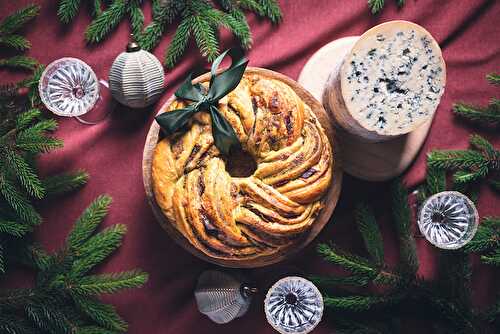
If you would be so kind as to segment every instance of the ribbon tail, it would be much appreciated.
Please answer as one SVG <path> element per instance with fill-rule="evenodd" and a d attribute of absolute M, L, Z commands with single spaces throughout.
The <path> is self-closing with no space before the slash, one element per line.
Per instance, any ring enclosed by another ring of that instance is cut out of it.
<path fill-rule="evenodd" d="M 209 91 L 207 95 L 213 101 L 217 101 L 236 88 L 241 80 L 249 60 L 243 56 L 243 53 L 239 52 L 235 49 L 231 49 L 223 53 L 219 56 L 213 64 L 211 72 L 211 78 Z M 215 74 L 218 66 L 227 54 L 231 57 L 232 61 L 231 66 L 223 72 L 217 75 Z"/>
<path fill-rule="evenodd" d="M 155 117 L 156 120 L 166 135 L 170 135 L 174 133 L 187 124 L 189 120 L 196 111 L 193 107 L 189 106 L 187 108 L 179 109 L 170 112 L 166 112 L 159 115 Z"/>
<path fill-rule="evenodd" d="M 233 128 L 229 122 L 223 117 L 215 106 L 210 106 L 210 111 L 212 123 L 212 132 L 214 140 L 216 146 L 223 155 L 228 155 L 232 148 L 236 148 L 240 146 L 240 143 Z"/>

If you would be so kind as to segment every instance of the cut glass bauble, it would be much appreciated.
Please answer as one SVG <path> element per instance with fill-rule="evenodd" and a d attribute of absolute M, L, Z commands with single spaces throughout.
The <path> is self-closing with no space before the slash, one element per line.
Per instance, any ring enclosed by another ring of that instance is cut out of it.
<path fill-rule="evenodd" d="M 418 221 L 419 228 L 421 232 L 427 240 L 438 248 L 447 249 L 457 249 L 468 243 L 475 235 L 479 221 L 478 213 L 472 201 L 464 195 L 458 192 L 452 191 L 445 191 L 434 195 L 427 199 L 423 204 L 419 214 Z"/>

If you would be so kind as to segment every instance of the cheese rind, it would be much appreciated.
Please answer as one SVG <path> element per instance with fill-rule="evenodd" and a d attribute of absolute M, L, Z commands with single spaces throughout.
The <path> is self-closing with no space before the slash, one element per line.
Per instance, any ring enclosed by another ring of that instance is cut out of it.
<path fill-rule="evenodd" d="M 369 30 L 358 39 L 350 52 L 344 60 L 339 72 L 332 80 L 328 91 L 330 106 L 336 119 L 345 130 L 370 141 L 380 141 L 411 132 L 426 121 L 432 118 L 444 91 L 446 76 L 445 64 L 439 46 L 430 33 L 418 25 L 405 21 L 392 21 L 377 26 Z"/>

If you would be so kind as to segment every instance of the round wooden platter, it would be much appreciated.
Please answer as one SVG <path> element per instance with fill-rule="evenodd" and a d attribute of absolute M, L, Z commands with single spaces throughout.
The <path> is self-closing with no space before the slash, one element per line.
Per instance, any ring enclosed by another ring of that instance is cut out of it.
<path fill-rule="evenodd" d="M 282 74 L 267 69 L 248 67 L 245 74 L 254 74 L 273 79 L 279 80 L 290 86 L 296 93 L 311 109 L 315 114 L 326 132 L 332 146 L 334 164 L 332 174 L 332 182 L 327 193 L 323 197 L 322 201 L 324 205 L 310 230 L 299 240 L 290 247 L 270 256 L 264 256 L 247 260 L 229 260 L 213 258 L 205 254 L 191 245 L 189 241 L 169 222 L 156 202 L 153 190 L 151 168 L 154 150 L 160 138 L 160 128 L 157 122 L 153 122 L 147 135 L 144 149 L 142 166 L 143 170 L 143 179 L 146 195 L 155 217 L 171 238 L 189 252 L 201 259 L 224 267 L 243 268 L 255 268 L 270 265 L 285 260 L 305 247 L 315 238 L 330 219 L 339 198 L 342 181 L 342 173 L 335 133 L 331 118 L 320 103 L 306 90 L 293 80 Z M 172 95 L 159 110 L 158 115 L 164 112 L 176 97 Z M 193 79 L 193 83 L 208 81 L 210 77 L 210 72 Z"/>
<path fill-rule="evenodd" d="M 393 178 L 403 173 L 414 160 L 428 135 L 432 123 L 432 119 L 423 124 L 414 131 L 410 133 L 391 140 L 376 143 L 364 141 L 340 128 L 337 129 L 337 139 L 342 149 L 342 165 L 345 172 L 355 177 L 369 181 L 385 181 Z M 303 68 L 299 76 L 298 82 L 312 94 L 318 100 L 323 102 L 323 94 L 332 77 L 338 73 L 343 60 L 360 36 L 351 36 L 335 40 L 325 45 L 312 56 Z"/>

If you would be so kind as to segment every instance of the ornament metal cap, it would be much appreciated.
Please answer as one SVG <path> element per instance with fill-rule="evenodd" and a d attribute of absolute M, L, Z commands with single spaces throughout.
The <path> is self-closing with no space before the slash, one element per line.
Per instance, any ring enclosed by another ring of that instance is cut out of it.
<path fill-rule="evenodd" d="M 135 52 L 141 50 L 141 48 L 138 43 L 137 43 L 135 39 L 134 34 L 130 34 L 131 39 L 127 45 L 126 51 L 129 52 Z"/>

